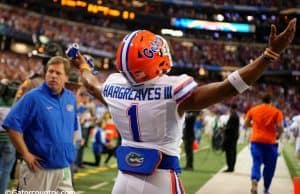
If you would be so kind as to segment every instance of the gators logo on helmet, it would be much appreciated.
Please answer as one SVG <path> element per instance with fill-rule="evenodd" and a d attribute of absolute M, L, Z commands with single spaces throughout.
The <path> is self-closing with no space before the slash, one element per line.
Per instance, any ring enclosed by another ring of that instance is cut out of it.
<path fill-rule="evenodd" d="M 167 72 L 171 69 L 172 63 L 169 46 L 168 46 L 167 42 L 163 37 L 156 35 L 149 31 L 145 30 L 139 30 L 133 32 L 129 34 L 123 39 L 119 45 L 116 56 L 116 67 L 125 77 L 132 85 L 136 85 L 144 82 L 154 78 L 163 74 Z"/>

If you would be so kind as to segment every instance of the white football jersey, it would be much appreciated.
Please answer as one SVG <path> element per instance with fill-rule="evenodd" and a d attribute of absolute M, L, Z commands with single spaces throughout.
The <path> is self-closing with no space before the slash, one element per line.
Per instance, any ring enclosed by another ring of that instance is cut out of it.
<path fill-rule="evenodd" d="M 150 148 L 157 149 L 168 155 L 179 156 L 179 146 L 181 142 L 184 116 L 180 117 L 177 110 L 178 106 L 185 98 L 189 96 L 196 87 L 197 84 L 192 77 L 186 75 L 176 76 L 170 76 L 164 75 L 146 82 L 139 86 L 131 86 L 121 73 L 114 73 L 109 76 L 102 87 L 102 95 L 108 106 L 114 122 L 122 137 L 122 145 L 128 146 Z"/>

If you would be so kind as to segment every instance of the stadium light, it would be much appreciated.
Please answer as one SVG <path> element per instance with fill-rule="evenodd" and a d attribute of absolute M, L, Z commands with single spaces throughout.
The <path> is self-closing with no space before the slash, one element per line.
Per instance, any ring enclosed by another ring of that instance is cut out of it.
<path fill-rule="evenodd" d="M 215 18 L 216 18 L 217 21 L 224 21 L 224 16 L 221 14 L 217 14 Z"/>
<path fill-rule="evenodd" d="M 266 20 L 267 18 L 268 17 L 264 14 L 262 14 L 261 17 L 262 20 Z"/>
<path fill-rule="evenodd" d="M 198 71 L 198 74 L 201 76 L 205 76 L 206 74 L 206 72 L 203 66 L 204 65 L 201 65 Z"/>
<path fill-rule="evenodd" d="M 220 35 L 218 32 L 214 32 L 213 35 L 214 38 L 217 39 L 221 36 Z"/>
<path fill-rule="evenodd" d="M 38 38 L 40 43 L 45 44 L 47 44 L 50 40 L 47 36 L 43 35 L 40 35 Z"/>
<path fill-rule="evenodd" d="M 171 25 L 176 27 L 179 28 L 185 28 L 192 29 L 205 30 L 218 31 L 229 32 L 233 32 L 250 33 L 255 32 L 255 25 L 253 25 L 245 23 L 237 23 L 221 22 L 217 22 L 211 21 L 201 20 L 186 18 L 171 18 Z"/>
<path fill-rule="evenodd" d="M 183 32 L 180 30 L 165 29 L 161 29 L 161 34 L 166 35 L 174 36 L 175 37 L 182 37 L 183 36 Z"/>
<path fill-rule="evenodd" d="M 247 15 L 247 20 L 250 22 L 254 20 L 254 17 L 249 15 L 248 17 Z"/>
<path fill-rule="evenodd" d="M 109 70 L 109 59 L 108 58 L 104 58 L 104 61 L 103 68 L 107 70 L 108 68 Z"/>
<path fill-rule="evenodd" d="M 24 43 L 18 42 L 14 42 L 13 44 L 12 42 L 10 49 L 15 52 L 21 54 L 26 54 L 32 50 L 32 47 Z"/>
<path fill-rule="evenodd" d="M 227 34 L 227 39 L 232 39 L 232 34 L 230 33 Z"/>

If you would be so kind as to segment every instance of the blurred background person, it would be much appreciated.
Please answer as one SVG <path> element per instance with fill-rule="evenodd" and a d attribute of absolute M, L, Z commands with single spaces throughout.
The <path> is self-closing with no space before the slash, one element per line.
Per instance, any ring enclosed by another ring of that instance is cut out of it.
<path fill-rule="evenodd" d="M 204 120 L 203 112 L 201 111 L 200 111 L 196 118 L 196 120 L 194 124 L 194 126 L 195 140 L 196 140 L 198 145 L 200 145 L 202 136 L 204 128 L 205 125 Z"/>
<path fill-rule="evenodd" d="M 92 133 L 92 150 L 94 157 L 94 162 L 90 162 L 84 161 L 84 165 L 85 164 L 93 166 L 99 166 L 101 163 L 101 156 L 105 146 L 106 140 L 105 136 L 105 132 L 103 128 L 103 122 L 101 121 L 97 121 Z"/>
<path fill-rule="evenodd" d="M 245 125 L 252 128 L 252 132 L 250 140 L 251 142 L 251 152 L 253 164 L 252 165 L 251 178 L 252 182 L 251 193 L 253 194 L 257 194 L 258 183 L 261 177 L 261 165 L 264 165 L 263 171 L 264 187 L 264 194 L 269 194 L 269 189 L 275 172 L 277 159 L 278 155 L 278 147 L 277 140 L 280 139 L 281 135 L 283 131 L 283 113 L 278 109 L 271 104 L 271 94 L 265 94 L 262 98 L 262 104 L 257 105 L 253 107 L 247 112 L 246 116 Z"/>
<path fill-rule="evenodd" d="M 110 111 L 109 113 L 108 111 L 104 113 L 103 120 L 103 125 L 105 132 L 105 144 L 103 152 L 107 154 L 107 156 L 104 162 L 104 165 L 108 165 L 109 162 L 112 156 L 116 156 L 116 150 L 121 143 L 121 138 L 115 124 L 112 119 L 111 116 Z"/>
<path fill-rule="evenodd" d="M 85 148 L 89 147 L 89 142 L 90 134 L 95 125 L 94 124 L 94 118 L 91 110 L 89 104 L 91 101 L 91 99 L 89 95 L 84 87 L 82 87 L 78 90 L 77 103 L 77 112 L 79 117 L 81 129 L 82 129 L 82 141 L 78 150 L 75 163 L 78 168 L 84 168 L 84 160 L 83 162 Z"/>
<path fill-rule="evenodd" d="M 184 168 L 182 169 L 187 170 L 194 170 L 194 164 L 193 166 L 194 159 L 193 148 L 193 144 L 195 140 L 195 134 L 194 127 L 197 116 L 197 113 L 195 112 L 190 112 L 186 113 L 183 131 L 183 137 L 184 147 L 186 158 L 186 164 Z"/>
<path fill-rule="evenodd" d="M 3 121 L 10 109 L 9 107 L 0 107 L 0 194 L 5 194 L 7 189 L 10 178 L 10 174 L 15 161 L 15 148 L 11 141 L 10 140 L 8 135 L 6 131 L 2 126 Z"/>
<path fill-rule="evenodd" d="M 237 148 L 237 142 L 239 137 L 239 133 L 240 121 L 239 116 L 237 112 L 237 105 L 233 102 L 230 106 L 230 113 L 229 118 L 225 126 L 223 133 L 224 137 L 223 142 L 223 149 L 225 152 L 227 167 L 227 169 L 223 171 L 225 172 L 233 172 L 234 170 L 236 160 Z"/>
<path fill-rule="evenodd" d="M 15 97 L 14 102 L 18 101 L 24 94 L 32 89 L 37 87 L 37 86 L 41 85 L 44 80 L 45 71 L 45 67 L 50 58 L 56 56 L 64 56 L 64 54 L 62 46 L 57 43 L 50 43 L 43 46 L 43 52 L 41 53 L 34 53 L 34 56 L 36 56 L 42 59 L 42 65 L 40 69 L 39 69 L 27 78 L 19 87 Z"/>
<path fill-rule="evenodd" d="M 290 132 L 294 135 L 296 139 L 295 146 L 295 150 L 296 156 L 297 156 L 299 160 L 300 158 L 300 115 L 297 115 L 292 118 L 292 122 L 289 127 Z"/>

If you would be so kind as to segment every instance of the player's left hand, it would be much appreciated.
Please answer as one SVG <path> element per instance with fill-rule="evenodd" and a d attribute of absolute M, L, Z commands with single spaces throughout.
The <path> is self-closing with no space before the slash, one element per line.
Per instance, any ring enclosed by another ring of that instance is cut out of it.
<path fill-rule="evenodd" d="M 288 25 L 285 29 L 284 31 L 277 35 L 276 25 L 271 25 L 271 31 L 269 37 L 269 49 L 279 54 L 286 48 L 288 47 L 288 46 L 292 41 L 294 37 L 296 30 L 296 25 L 297 19 L 295 18 L 291 20 Z"/>

